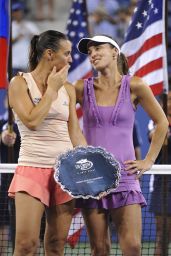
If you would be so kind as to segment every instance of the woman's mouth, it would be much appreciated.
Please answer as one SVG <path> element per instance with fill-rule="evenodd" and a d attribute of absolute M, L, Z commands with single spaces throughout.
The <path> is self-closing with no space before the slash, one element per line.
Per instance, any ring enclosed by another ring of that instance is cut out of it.
<path fill-rule="evenodd" d="M 99 59 L 95 59 L 94 61 L 93 59 L 93 63 L 94 65 L 98 63 Z"/>

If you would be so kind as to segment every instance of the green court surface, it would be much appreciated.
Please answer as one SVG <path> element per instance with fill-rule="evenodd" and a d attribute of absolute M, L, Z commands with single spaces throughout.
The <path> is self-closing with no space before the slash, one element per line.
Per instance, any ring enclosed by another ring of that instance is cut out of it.
<path fill-rule="evenodd" d="M 73 249 L 72 249 L 67 245 L 65 248 L 65 256 L 90 256 L 90 248 L 88 243 L 80 243 Z M 147 242 L 142 244 L 142 251 L 141 255 L 144 256 L 154 256 L 154 250 L 155 244 L 153 243 Z M 111 251 L 110 256 L 122 256 L 122 254 L 117 243 L 112 243 L 112 247 Z M 5 250 L 0 254 L 2 256 L 12 256 L 12 251 L 10 246 L 7 247 L 3 249 Z M 42 256 L 44 255 L 43 248 L 39 248 L 37 254 L 35 255 L 39 256 L 38 255 Z M 169 249 L 168 255 L 171 255 L 171 245 Z"/>

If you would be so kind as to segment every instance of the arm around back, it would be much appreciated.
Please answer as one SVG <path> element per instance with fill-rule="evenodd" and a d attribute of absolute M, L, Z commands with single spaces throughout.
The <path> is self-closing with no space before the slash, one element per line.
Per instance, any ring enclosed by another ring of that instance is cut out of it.
<path fill-rule="evenodd" d="M 76 93 L 76 102 L 80 104 L 81 106 L 83 101 L 84 87 L 84 81 L 82 80 L 78 80 L 74 85 Z"/>
<path fill-rule="evenodd" d="M 68 125 L 69 133 L 71 140 L 72 143 L 74 147 L 77 146 L 86 146 L 87 144 L 87 143 L 83 134 L 80 127 L 76 111 L 76 92 L 74 86 L 70 85 L 72 84 L 67 83 L 65 86 L 66 89 L 70 98 L 69 111 L 69 120 Z"/>

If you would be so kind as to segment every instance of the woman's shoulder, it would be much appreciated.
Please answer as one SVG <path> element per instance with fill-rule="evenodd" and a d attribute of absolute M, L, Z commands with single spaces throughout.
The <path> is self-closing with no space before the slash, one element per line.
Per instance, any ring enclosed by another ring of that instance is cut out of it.
<path fill-rule="evenodd" d="M 82 79 L 78 80 L 74 83 L 74 86 L 77 92 L 78 91 L 83 90 L 84 84 L 84 80 Z"/>
<path fill-rule="evenodd" d="M 64 85 L 64 87 L 70 97 L 75 97 L 75 87 L 73 86 L 74 85 L 68 82 L 67 81 Z"/>
<path fill-rule="evenodd" d="M 132 86 L 136 86 L 137 85 L 138 86 L 144 84 L 145 84 L 145 83 L 142 78 L 141 78 L 137 76 L 130 76 L 130 83 Z"/>
<path fill-rule="evenodd" d="M 13 107 L 13 101 L 14 101 L 19 98 L 23 98 L 24 94 L 25 96 L 28 90 L 27 84 L 25 80 L 22 76 L 18 76 L 18 75 L 14 77 L 13 77 L 10 82 L 10 85 L 8 90 L 9 100 L 10 106 Z"/>
<path fill-rule="evenodd" d="M 21 75 L 16 75 L 18 76 L 14 76 L 10 81 L 10 85 L 9 89 L 12 90 L 19 88 L 21 89 L 26 86 L 26 82 L 24 77 Z"/>
<path fill-rule="evenodd" d="M 154 103 L 154 100 L 155 98 L 152 91 L 150 87 L 143 79 L 139 77 L 133 76 L 130 82 L 130 87 L 131 93 L 133 100 L 136 104 L 137 105 L 139 103 L 144 106 L 148 106 L 146 105 L 150 102 Z"/>
<path fill-rule="evenodd" d="M 130 79 L 130 87 L 132 91 L 140 91 L 149 87 L 145 81 L 141 78 L 136 76 L 132 76 Z"/>

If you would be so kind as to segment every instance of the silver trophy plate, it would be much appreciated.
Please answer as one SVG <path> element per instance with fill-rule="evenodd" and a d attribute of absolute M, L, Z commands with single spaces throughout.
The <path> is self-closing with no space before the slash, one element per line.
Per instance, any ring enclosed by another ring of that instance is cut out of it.
<path fill-rule="evenodd" d="M 119 184 L 120 172 L 120 166 L 119 162 L 115 159 L 113 155 L 104 149 L 100 147 L 86 146 L 88 147 L 77 147 L 72 150 L 70 150 L 63 154 L 58 157 L 55 169 L 54 177 L 56 182 L 60 184 L 61 188 L 74 198 L 82 198 L 86 199 L 91 198 L 99 199 L 105 195 L 109 194 L 109 193 L 117 188 Z"/>

